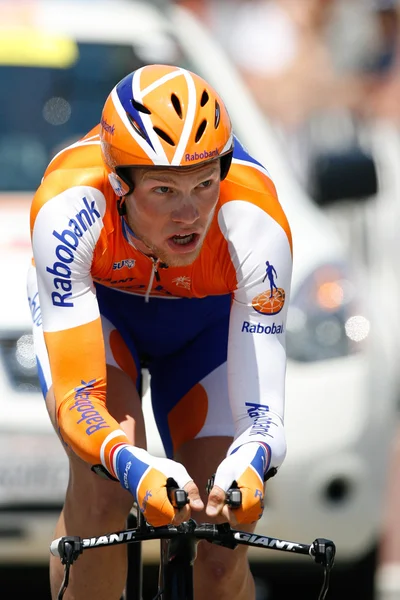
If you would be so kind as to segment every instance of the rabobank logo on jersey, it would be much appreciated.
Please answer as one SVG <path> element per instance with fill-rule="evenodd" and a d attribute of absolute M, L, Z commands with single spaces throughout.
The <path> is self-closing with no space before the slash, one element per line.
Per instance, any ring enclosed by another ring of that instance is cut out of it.
<path fill-rule="evenodd" d="M 101 125 L 105 131 L 111 135 L 114 135 L 115 131 L 115 126 L 114 124 L 110 125 L 103 117 L 101 120 Z"/>
<path fill-rule="evenodd" d="M 245 402 L 245 406 L 249 408 L 247 408 L 247 412 L 248 416 L 252 419 L 253 423 L 251 429 L 250 436 L 262 434 L 260 435 L 266 436 L 273 437 L 270 433 L 270 429 L 273 424 L 273 420 L 269 413 L 269 406 L 262 404 Z"/>
<path fill-rule="evenodd" d="M 272 325 L 263 325 L 260 323 L 255 324 L 247 321 L 243 321 L 242 326 L 242 330 L 241 328 L 242 333 L 263 334 L 284 334 L 284 327 L 283 323 L 278 324 L 272 323 Z"/>
<path fill-rule="evenodd" d="M 269 281 L 269 290 L 266 290 L 256 296 L 252 301 L 252 306 L 258 313 L 268 315 L 274 315 L 279 313 L 283 308 L 285 301 L 285 292 L 283 288 L 278 288 L 275 282 L 275 278 L 277 278 L 277 274 L 273 265 L 268 261 L 266 261 L 266 271 L 263 279 L 263 283 L 267 277 Z"/>
<path fill-rule="evenodd" d="M 101 216 L 95 205 L 95 200 L 89 203 L 85 197 L 82 198 L 84 208 L 77 213 L 68 223 L 68 227 L 61 232 L 53 231 L 53 236 L 60 242 L 55 249 L 56 260 L 51 267 L 46 267 L 46 271 L 54 276 L 53 285 L 56 291 L 53 291 L 51 295 L 53 305 L 59 307 L 72 307 L 74 304 L 70 301 L 72 294 L 71 267 L 69 266 L 74 260 L 82 237 L 94 224 Z"/>
<path fill-rule="evenodd" d="M 70 406 L 69 411 L 76 409 L 79 415 L 79 419 L 76 422 L 78 425 L 82 423 L 87 427 L 85 431 L 89 436 L 104 428 L 109 428 L 110 426 L 104 419 L 97 409 L 91 398 L 91 395 L 94 391 L 94 386 L 97 380 L 93 379 L 87 382 L 81 379 L 81 383 L 73 390 L 75 391 L 74 404 Z"/>

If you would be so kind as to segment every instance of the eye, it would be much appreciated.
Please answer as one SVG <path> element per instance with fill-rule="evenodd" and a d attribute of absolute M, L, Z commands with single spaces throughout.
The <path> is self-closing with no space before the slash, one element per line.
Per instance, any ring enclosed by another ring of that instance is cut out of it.
<path fill-rule="evenodd" d="M 206 188 L 210 187 L 212 185 L 213 181 L 211 180 L 207 180 L 205 181 L 200 183 L 199 186 L 199 187 Z"/>
<path fill-rule="evenodd" d="M 160 186 L 156 188 L 154 188 L 154 190 L 155 192 L 161 194 L 166 194 L 171 191 L 171 188 L 167 186 Z"/>

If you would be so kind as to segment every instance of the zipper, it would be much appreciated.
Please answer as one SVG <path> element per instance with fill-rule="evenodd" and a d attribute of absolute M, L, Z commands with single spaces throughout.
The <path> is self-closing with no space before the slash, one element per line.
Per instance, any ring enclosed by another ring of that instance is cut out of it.
<path fill-rule="evenodd" d="M 153 268 L 155 277 L 157 282 L 160 282 L 160 275 L 158 270 L 158 266 L 160 261 L 160 259 L 154 260 L 153 258 Z"/>
<path fill-rule="evenodd" d="M 152 257 L 147 255 L 141 250 L 136 247 L 132 238 L 140 239 L 134 233 L 130 227 L 126 219 L 122 215 L 121 217 L 122 229 L 124 237 L 131 246 L 138 252 L 144 256 L 152 261 L 152 269 L 150 278 L 148 286 L 146 291 L 145 298 L 145 302 L 149 302 L 150 295 L 155 276 L 156 282 L 160 282 L 160 275 L 158 270 L 159 266 L 162 268 L 168 268 L 168 265 L 166 263 L 162 263 L 159 258 Z"/>
<path fill-rule="evenodd" d="M 158 272 L 158 266 L 160 262 L 160 259 L 155 259 L 157 258 L 150 257 L 152 261 L 152 267 L 151 274 L 148 286 L 146 291 L 145 298 L 145 302 L 149 302 L 150 295 L 153 283 L 155 277 L 157 282 L 161 281 L 160 280 L 160 276 Z"/>

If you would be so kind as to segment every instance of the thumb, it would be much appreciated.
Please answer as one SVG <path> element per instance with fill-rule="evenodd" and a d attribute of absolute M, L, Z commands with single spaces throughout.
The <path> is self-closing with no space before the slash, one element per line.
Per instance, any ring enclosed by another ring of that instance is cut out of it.
<path fill-rule="evenodd" d="M 211 517 L 213 517 L 220 514 L 225 504 L 225 499 L 226 495 L 223 489 L 216 485 L 214 485 L 210 492 L 208 497 L 208 501 L 206 509 L 206 514 Z"/>
<path fill-rule="evenodd" d="M 184 487 L 184 488 L 188 495 L 190 506 L 193 510 L 199 511 L 203 509 L 204 505 L 201 499 L 198 488 L 194 482 L 190 480 Z"/>

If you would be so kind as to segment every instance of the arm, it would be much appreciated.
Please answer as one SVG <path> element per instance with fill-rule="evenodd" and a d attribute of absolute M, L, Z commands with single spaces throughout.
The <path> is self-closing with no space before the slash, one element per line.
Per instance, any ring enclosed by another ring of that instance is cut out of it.
<path fill-rule="evenodd" d="M 90 272 L 95 248 L 103 229 L 103 217 L 105 210 L 105 199 L 100 191 L 91 187 L 76 186 L 62 192 L 46 202 L 42 201 L 43 189 L 39 190 L 32 206 L 32 244 L 37 274 L 45 340 L 48 352 L 56 401 L 57 418 L 62 437 L 75 453 L 90 464 L 102 464 L 111 474 L 115 475 L 110 459 L 111 451 L 116 444 L 129 442 L 118 423 L 111 417 L 106 408 L 106 371 L 104 346 L 98 306 Z"/>
<path fill-rule="evenodd" d="M 244 497 L 242 513 L 235 512 L 236 518 L 243 522 L 253 521 L 261 516 L 263 499 L 263 479 L 268 470 L 281 465 L 287 452 L 284 430 L 284 397 L 286 364 L 285 331 L 292 267 L 292 258 L 290 230 L 275 197 L 279 219 L 273 214 L 269 214 L 256 205 L 246 202 L 227 203 L 221 211 L 225 236 L 231 241 L 231 256 L 236 270 L 237 285 L 232 304 L 228 348 L 228 382 L 231 407 L 235 425 L 235 436 L 227 457 L 217 472 L 215 484 L 224 490 L 229 488 L 234 478 L 251 492 L 249 498 Z M 275 265 L 280 278 L 281 301 L 274 305 L 269 304 L 269 292 L 263 297 L 266 286 L 263 282 L 265 258 Z M 241 223 L 245 223 L 245 229 L 238 228 Z M 258 495 L 258 502 L 252 501 Z"/>

